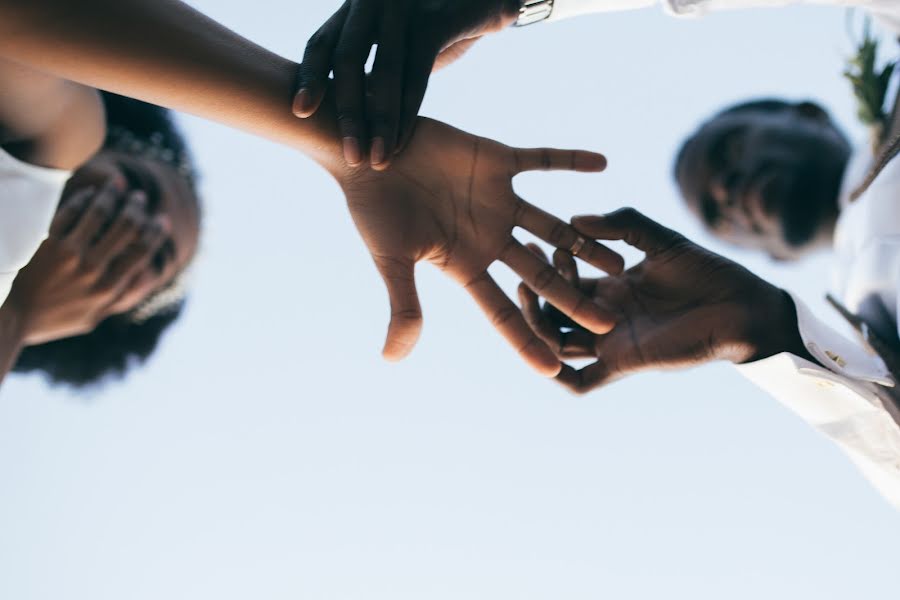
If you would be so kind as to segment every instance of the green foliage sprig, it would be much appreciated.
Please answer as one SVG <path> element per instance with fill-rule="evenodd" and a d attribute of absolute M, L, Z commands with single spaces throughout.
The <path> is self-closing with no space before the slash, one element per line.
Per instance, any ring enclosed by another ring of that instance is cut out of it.
<path fill-rule="evenodd" d="M 886 122 L 889 117 L 885 109 L 885 104 L 888 87 L 897 64 L 891 61 L 879 70 L 878 63 L 878 50 L 879 42 L 873 35 L 871 29 L 871 20 L 867 18 L 864 25 L 863 37 L 858 47 L 856 55 L 849 60 L 844 75 L 851 83 L 858 103 L 858 116 L 864 123 L 873 129 L 879 143 L 885 132 Z"/>

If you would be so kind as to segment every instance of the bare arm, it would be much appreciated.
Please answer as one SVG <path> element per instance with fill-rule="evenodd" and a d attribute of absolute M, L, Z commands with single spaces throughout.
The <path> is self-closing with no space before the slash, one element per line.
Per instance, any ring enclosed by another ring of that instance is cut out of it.
<path fill-rule="evenodd" d="M 0 310 L 0 383 L 2 383 L 5 377 L 14 365 L 24 345 L 24 328 L 21 321 L 14 312 L 11 307 L 4 305 Z"/>
<path fill-rule="evenodd" d="M 392 170 L 384 172 L 348 167 L 342 157 L 342 143 L 331 102 L 326 102 L 311 119 L 296 119 L 290 110 L 299 66 L 244 39 L 177 0 L 9 0 L 0 0 L 0 55 L 90 86 L 131 96 L 213 120 L 296 147 L 311 156 L 336 177 L 346 195 L 350 212 L 388 288 L 392 311 L 384 355 L 396 361 L 412 350 L 423 322 L 414 281 L 414 264 L 426 260 L 436 265 L 467 289 L 497 329 L 533 368 L 546 375 L 556 375 L 561 367 L 556 357 L 531 331 L 520 313 L 486 271 L 495 260 L 505 262 L 586 328 L 599 334 L 612 328 L 611 316 L 524 251 L 511 232 L 518 226 L 563 249 L 578 244 L 583 259 L 610 272 L 621 272 L 622 258 L 604 247 L 580 239 L 574 229 L 515 195 L 511 178 L 524 171 L 555 169 L 595 172 L 605 168 L 605 158 L 589 152 L 512 148 L 421 118 L 407 152 L 395 158 Z"/>
<path fill-rule="evenodd" d="M 105 122 L 102 102 L 96 90 L 50 75 L 11 61 L 0 59 L 0 146 L 20 160 L 44 167 L 71 170 L 81 165 L 99 149 L 105 136 Z"/>
<path fill-rule="evenodd" d="M 203 117 L 292 146 L 306 153 L 334 173 L 339 166 L 340 143 L 333 115 L 328 110 L 316 119 L 300 122 L 291 115 L 290 107 L 298 65 L 252 43 L 177 0 L 28 0 L 0 0 L 0 55 L 66 79 L 140 99 Z"/>

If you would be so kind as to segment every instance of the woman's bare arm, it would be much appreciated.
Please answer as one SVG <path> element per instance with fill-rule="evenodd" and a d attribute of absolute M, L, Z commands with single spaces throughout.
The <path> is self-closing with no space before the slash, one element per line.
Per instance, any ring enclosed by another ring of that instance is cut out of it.
<path fill-rule="evenodd" d="M 299 122 L 290 112 L 298 65 L 260 47 L 177 0 L 27 0 L 0 0 L 0 55 L 66 79 L 140 99 L 212 120 L 298 148 L 334 173 L 344 168 L 333 110 L 324 112 L 319 118 Z"/>
<path fill-rule="evenodd" d="M 522 200 L 513 190 L 512 178 L 525 171 L 555 169 L 595 172 L 605 168 L 605 157 L 588 152 L 511 148 L 426 119 L 419 119 L 408 151 L 394 158 L 392 168 L 384 172 L 348 167 L 342 156 L 342 142 L 331 100 L 310 119 L 296 119 L 290 110 L 299 66 L 257 46 L 175 0 L 0 0 L 0 55 L 62 77 L 187 112 L 296 147 L 327 168 L 342 186 L 353 218 L 384 280 L 391 300 L 391 321 L 383 355 L 396 361 L 412 351 L 423 323 L 414 278 L 415 263 L 429 260 L 467 289 L 497 329 L 532 367 L 546 375 L 557 375 L 561 366 L 555 355 L 530 329 L 521 314 L 487 272 L 489 265 L 501 259 L 582 325 L 598 334 L 611 330 L 614 317 L 538 261 L 511 235 L 517 226 L 560 248 L 571 249 L 593 265 L 618 274 L 623 260 L 613 252 L 583 238 L 567 224 Z"/>
<path fill-rule="evenodd" d="M 15 157 L 29 163 L 51 168 L 71 170 L 86 162 L 100 147 L 104 139 L 106 129 L 102 102 L 96 90 L 60 78 L 12 61 L 0 59 L 0 146 Z"/>

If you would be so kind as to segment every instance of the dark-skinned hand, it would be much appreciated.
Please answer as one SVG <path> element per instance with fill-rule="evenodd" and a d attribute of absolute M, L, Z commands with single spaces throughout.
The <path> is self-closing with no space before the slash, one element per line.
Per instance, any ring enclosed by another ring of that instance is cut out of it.
<path fill-rule="evenodd" d="M 136 279 L 152 262 L 154 255 L 165 240 L 168 223 L 147 215 L 145 195 L 141 192 L 123 192 L 111 183 L 99 189 L 87 188 L 76 191 L 64 200 L 53 220 L 49 235 L 30 262 L 17 276 L 3 310 L 14 311 L 22 325 L 24 345 L 34 345 L 90 332 L 105 318 L 133 308 L 135 301 L 131 298 Z"/>
<path fill-rule="evenodd" d="M 297 91 L 293 106 L 295 115 L 305 118 L 315 114 L 326 95 L 330 72 L 334 73 L 335 100 L 346 162 L 353 167 L 363 161 L 367 152 L 373 168 L 384 169 L 389 165 L 392 156 L 409 141 L 424 97 L 431 72 L 456 60 L 484 35 L 501 30 L 515 21 L 519 7 L 519 0 L 346 0 L 342 6 L 309 40 L 298 75 Z M 376 43 L 378 47 L 370 80 L 367 85 L 365 66 L 372 48 Z"/>
<path fill-rule="evenodd" d="M 413 349 L 422 327 L 422 315 L 413 274 L 417 262 L 431 262 L 465 288 L 483 310 L 492 324 L 534 369 L 546 376 L 555 376 L 561 367 L 558 358 L 532 331 L 519 310 L 488 273 L 488 267 L 497 260 L 504 263 L 586 329 L 600 334 L 612 329 L 613 317 L 536 257 L 512 235 L 518 227 L 559 248 L 570 249 L 580 238 L 572 226 L 520 198 L 513 189 L 513 178 L 523 172 L 537 170 L 601 171 L 607 166 L 604 156 L 586 151 L 515 148 L 421 117 L 408 150 L 397 157 L 393 169 L 383 172 L 360 168 L 339 178 L 352 217 L 385 282 L 390 299 L 392 316 L 383 355 L 390 360 L 400 360 Z M 620 273 L 624 265 L 621 256 L 590 240 L 581 247 L 578 257 L 608 273 Z"/>
<path fill-rule="evenodd" d="M 720 359 L 740 363 L 787 351 L 806 355 L 796 327 L 796 313 L 789 295 L 732 261 L 713 253 L 631 209 L 623 209 L 605 216 L 575 218 L 571 224 L 585 236 L 603 240 L 621 240 L 645 253 L 645 259 L 619 276 L 580 280 L 575 262 L 569 254 L 558 250 L 553 257 L 557 270 L 567 279 L 616 315 L 616 327 L 605 335 L 592 334 L 564 317 L 550 305 L 541 308 L 538 295 L 523 282 L 519 290 L 523 311 L 530 325 L 561 359 L 596 359 L 581 371 L 565 364 L 556 380 L 575 393 L 585 393 L 633 373 L 649 370 L 684 369 Z"/>

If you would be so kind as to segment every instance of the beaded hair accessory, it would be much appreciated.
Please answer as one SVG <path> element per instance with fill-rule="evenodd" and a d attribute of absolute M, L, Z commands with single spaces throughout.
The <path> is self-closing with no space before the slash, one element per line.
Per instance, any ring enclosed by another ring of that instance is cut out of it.
<path fill-rule="evenodd" d="M 154 132 L 145 138 L 137 135 L 124 127 L 116 126 L 109 129 L 105 148 L 126 153 L 137 158 L 159 162 L 171 167 L 193 187 L 196 179 L 196 174 L 190 154 L 186 151 L 177 151 L 165 145 L 165 136 L 159 132 Z M 170 282 L 149 296 L 127 315 L 133 324 L 141 324 L 157 316 L 175 311 L 183 302 L 187 295 L 190 274 L 190 265 L 176 274 Z"/>
<path fill-rule="evenodd" d="M 157 161 L 172 167 L 181 175 L 193 183 L 195 179 L 195 172 L 191 155 L 186 151 L 176 151 L 165 144 L 165 136 L 160 132 L 154 132 L 145 138 L 137 135 L 125 128 L 118 126 L 114 126 L 109 130 L 105 147 L 109 149 L 125 152 L 141 158 Z"/>

